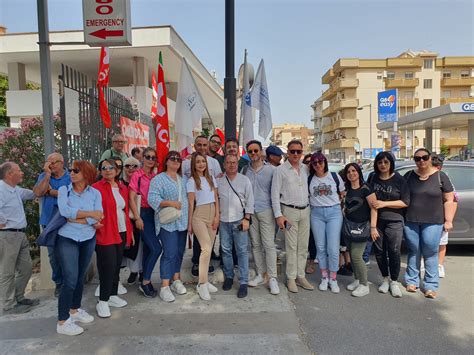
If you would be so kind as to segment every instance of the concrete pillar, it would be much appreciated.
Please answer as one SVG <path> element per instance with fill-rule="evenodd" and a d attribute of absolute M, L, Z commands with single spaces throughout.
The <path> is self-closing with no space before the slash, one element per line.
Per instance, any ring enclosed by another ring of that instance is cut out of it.
<path fill-rule="evenodd" d="M 25 65 L 21 63 L 15 62 L 13 63 L 8 63 L 7 65 L 9 85 L 9 90 L 26 90 L 26 74 Z"/>
<path fill-rule="evenodd" d="M 470 145 L 472 150 L 472 146 L 474 145 L 474 119 L 469 119 L 468 122 L 468 145 Z"/>
<path fill-rule="evenodd" d="M 433 132 L 432 128 L 425 128 L 425 145 L 424 147 L 430 151 L 432 151 L 433 145 Z"/>
<path fill-rule="evenodd" d="M 139 86 L 144 86 L 148 87 L 149 85 L 148 74 L 148 62 L 146 58 L 142 57 L 133 57 L 133 81 L 134 85 Z"/>

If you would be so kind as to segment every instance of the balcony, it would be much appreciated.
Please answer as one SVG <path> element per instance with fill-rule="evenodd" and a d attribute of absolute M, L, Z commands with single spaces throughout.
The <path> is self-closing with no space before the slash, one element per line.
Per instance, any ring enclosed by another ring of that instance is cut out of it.
<path fill-rule="evenodd" d="M 356 139 L 336 139 L 338 140 L 334 140 L 327 142 L 324 143 L 324 148 L 327 149 L 334 149 L 347 148 L 351 148 L 353 149 L 355 144 L 360 142 Z"/>
<path fill-rule="evenodd" d="M 358 120 L 354 119 L 342 119 L 330 124 L 323 127 L 323 133 L 327 133 L 332 132 L 338 129 L 353 128 L 357 128 L 358 126 Z"/>
<path fill-rule="evenodd" d="M 329 101 L 335 94 L 335 92 L 332 87 L 329 87 L 326 91 L 325 90 L 321 96 L 321 99 L 324 101 Z"/>
<path fill-rule="evenodd" d="M 440 138 L 440 145 L 444 145 L 450 147 L 459 147 L 464 146 L 468 144 L 468 142 L 467 138 Z"/>
<path fill-rule="evenodd" d="M 441 98 L 441 105 L 444 105 L 454 103 L 473 103 L 474 101 L 474 97 L 470 97 L 460 98 L 455 97 L 453 98 Z"/>
<path fill-rule="evenodd" d="M 441 86 L 444 87 L 457 87 L 470 86 L 474 85 L 474 77 L 466 77 L 464 78 L 445 78 L 441 80 Z"/>
<path fill-rule="evenodd" d="M 387 79 L 389 78 L 385 79 L 385 87 L 388 88 L 408 88 L 417 87 L 419 84 L 419 80 L 418 78 L 410 79 Z"/>
<path fill-rule="evenodd" d="M 324 110 L 323 111 L 323 117 L 328 116 L 340 110 L 350 108 L 357 108 L 359 104 L 359 100 L 357 99 L 343 99 L 335 101 L 332 105 L 331 105 Z"/>
<path fill-rule="evenodd" d="M 399 101 L 398 105 L 400 108 L 407 107 L 417 107 L 419 104 L 419 99 L 417 98 L 400 98 Z"/>
<path fill-rule="evenodd" d="M 387 67 L 392 68 L 403 68 L 418 67 L 422 67 L 423 62 L 422 58 L 416 57 L 418 58 L 388 58 L 387 61 Z"/>

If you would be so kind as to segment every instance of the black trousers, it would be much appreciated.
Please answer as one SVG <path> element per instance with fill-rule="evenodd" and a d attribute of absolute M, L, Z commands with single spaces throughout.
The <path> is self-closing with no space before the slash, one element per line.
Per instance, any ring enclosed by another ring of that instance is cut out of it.
<path fill-rule="evenodd" d="M 400 272 L 401 256 L 401 244 L 403 237 L 403 231 L 404 223 L 401 221 L 388 221 L 379 219 L 377 223 L 377 227 L 379 230 L 380 237 L 373 243 L 375 251 L 375 254 L 378 266 L 383 277 L 386 277 L 390 276 L 391 280 L 396 281 L 398 278 Z"/>
<path fill-rule="evenodd" d="M 308 250 L 309 254 L 308 259 L 313 260 L 315 260 L 316 259 L 317 251 L 314 239 L 314 237 L 311 231 L 310 230 L 310 235 L 308 245 Z"/>
<path fill-rule="evenodd" d="M 121 264 L 122 262 L 123 252 L 126 242 L 126 233 L 120 233 L 122 240 L 122 244 L 104 245 L 96 245 L 97 262 L 100 284 L 100 292 L 99 301 L 108 301 L 111 295 L 117 295 L 118 284 Z"/>

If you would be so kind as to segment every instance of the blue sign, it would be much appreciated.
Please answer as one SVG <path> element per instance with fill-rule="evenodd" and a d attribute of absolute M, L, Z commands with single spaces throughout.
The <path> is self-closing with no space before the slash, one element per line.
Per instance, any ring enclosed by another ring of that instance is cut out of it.
<path fill-rule="evenodd" d="M 374 159 L 378 153 L 382 152 L 383 150 L 383 148 L 372 148 L 372 150 L 369 148 L 364 148 L 363 151 L 363 158 L 366 159 Z"/>
<path fill-rule="evenodd" d="M 398 119 L 398 115 L 397 108 L 398 110 L 397 97 L 397 89 L 393 89 L 378 93 L 378 122 L 396 122 Z"/>
<path fill-rule="evenodd" d="M 474 112 L 474 103 L 463 103 L 462 106 L 462 110 L 466 112 Z"/>

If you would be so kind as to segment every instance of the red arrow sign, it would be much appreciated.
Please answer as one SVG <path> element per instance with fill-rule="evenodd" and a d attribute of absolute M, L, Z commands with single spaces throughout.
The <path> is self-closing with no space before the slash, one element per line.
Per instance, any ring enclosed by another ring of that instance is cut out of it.
<path fill-rule="evenodd" d="M 91 33 L 89 34 L 92 36 L 94 36 L 102 39 L 106 39 L 108 37 L 114 37 L 123 36 L 123 30 L 111 30 L 109 31 L 104 28 Z"/>

